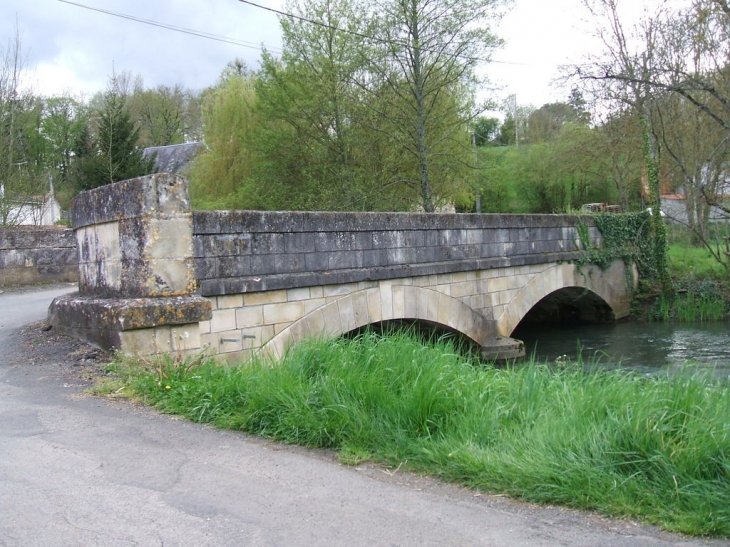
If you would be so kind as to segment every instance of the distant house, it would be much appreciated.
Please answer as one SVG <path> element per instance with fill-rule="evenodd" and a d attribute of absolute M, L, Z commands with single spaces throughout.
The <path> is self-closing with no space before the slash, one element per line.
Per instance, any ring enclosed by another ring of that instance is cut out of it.
<path fill-rule="evenodd" d="M 176 174 L 185 174 L 186 169 L 197 154 L 206 147 L 203 143 L 196 142 L 182 144 L 145 148 L 143 151 L 143 157 L 148 158 L 154 155 L 155 159 L 155 171 L 160 172 Z"/>
<path fill-rule="evenodd" d="M 681 189 L 675 194 L 664 194 L 660 196 L 661 209 L 668 221 L 682 224 L 688 224 L 688 219 L 686 201 L 686 197 Z M 729 215 L 722 210 L 716 207 L 710 207 L 709 218 L 709 222 L 726 222 L 730 221 Z M 720 202 L 724 202 L 730 204 L 730 197 L 726 194 L 720 194 L 715 197 Z"/>
<path fill-rule="evenodd" d="M 46 226 L 53 225 L 63 218 L 61 208 L 55 197 L 52 186 L 47 194 L 43 195 L 12 199 L 12 198 L 5 199 L 5 192 L 4 185 L 0 184 L 0 225 L 23 225 Z"/>

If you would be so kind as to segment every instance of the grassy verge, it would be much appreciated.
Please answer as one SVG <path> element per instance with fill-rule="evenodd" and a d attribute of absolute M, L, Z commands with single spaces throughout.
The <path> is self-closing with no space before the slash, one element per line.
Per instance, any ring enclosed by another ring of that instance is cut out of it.
<path fill-rule="evenodd" d="M 721 321 L 730 319 L 730 281 L 724 268 L 712 256 L 707 249 L 690 245 L 687 240 L 687 235 L 675 227 L 672 232 L 673 236 L 668 251 L 668 261 L 675 291 L 672 295 L 657 295 L 655 288 L 645 287 L 644 294 L 639 294 L 635 305 L 633 315 L 653 321 L 669 321 L 688 322 Z"/>
<path fill-rule="evenodd" d="M 303 343 L 278 364 L 253 363 L 237 367 L 221 367 L 211 363 L 173 363 L 151 366 L 117 364 L 120 377 L 129 392 L 164 411 L 221 427 L 242 430 L 291 443 L 336 450 L 345 464 L 369 459 L 426 473 L 467 486 L 536 501 L 599 511 L 609 516 L 638 518 L 675 531 L 700 535 L 730 536 L 730 394 L 726 383 L 710 383 L 696 377 L 649 378 L 617 372 L 598 371 L 586 374 L 581 367 L 556 370 L 534 363 L 504 370 L 475 364 L 445 341 L 425 345 L 409 334 L 378 335 L 367 333 L 350 340 Z"/>

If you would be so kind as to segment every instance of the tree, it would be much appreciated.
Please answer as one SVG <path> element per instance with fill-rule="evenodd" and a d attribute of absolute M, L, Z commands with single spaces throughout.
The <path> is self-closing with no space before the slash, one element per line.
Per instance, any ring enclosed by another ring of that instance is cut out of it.
<path fill-rule="evenodd" d="M 280 60 L 264 53 L 256 87 L 261 117 L 267 121 L 261 127 L 259 142 L 265 157 L 276 161 L 268 161 L 260 174 L 279 195 L 269 194 L 272 201 L 286 201 L 291 208 L 348 209 L 378 208 L 378 193 L 369 191 L 380 184 L 372 172 L 365 174 L 370 162 L 364 153 L 370 145 L 365 135 L 370 121 L 364 119 L 362 102 L 358 90 L 353 83 L 355 73 L 362 69 L 360 56 L 361 38 L 352 32 L 358 25 L 357 9 L 353 1 L 309 0 L 302 2 L 289 2 L 286 8 L 298 18 L 282 18 L 283 52 Z M 281 142 L 288 143 L 282 150 Z"/>
<path fill-rule="evenodd" d="M 74 162 L 84 155 L 83 144 L 89 121 L 88 109 L 80 100 L 67 96 L 45 98 L 41 126 L 41 132 L 46 145 L 46 163 L 54 174 L 54 188 L 61 201 L 68 202 L 75 192 L 75 179 Z"/>
<path fill-rule="evenodd" d="M 611 113 L 601 124 L 597 125 L 586 145 L 593 159 L 594 173 L 603 177 L 615 188 L 622 211 L 640 210 L 642 206 L 640 199 L 640 184 L 643 160 L 641 134 L 637 118 L 628 110 Z"/>
<path fill-rule="evenodd" d="M 185 89 L 178 85 L 172 86 L 161 85 L 154 88 L 146 89 L 140 80 L 135 86 L 133 91 L 128 97 L 126 105 L 131 117 L 137 124 L 140 129 L 138 146 L 145 147 L 165 146 L 187 142 L 195 142 L 200 139 L 201 133 L 200 102 L 194 92 Z"/>
<path fill-rule="evenodd" d="M 396 99 L 388 112 L 382 112 L 401 139 L 403 149 L 414 157 L 418 169 L 409 182 L 417 185 L 422 208 L 431 213 L 449 186 L 436 188 L 432 170 L 444 156 L 451 156 L 451 165 L 468 162 L 469 150 L 459 145 L 463 129 L 474 116 L 471 101 L 477 64 L 488 60 L 491 50 L 501 43 L 490 29 L 489 23 L 498 19 L 503 0 L 376 0 L 370 10 L 374 24 L 370 30 L 378 35 L 368 50 L 370 57 L 370 71 L 360 82 L 363 88 L 372 94 L 390 93 Z M 444 172 L 440 183 L 448 182 L 449 173 Z"/>
<path fill-rule="evenodd" d="M 531 112 L 527 117 L 526 142 L 531 143 L 535 143 L 555 139 L 566 124 L 571 123 L 581 125 L 587 125 L 587 120 L 584 111 L 579 110 L 577 107 L 569 103 L 552 103 L 544 105 L 538 109 Z"/>
<path fill-rule="evenodd" d="M 584 0 L 584 4 L 597 21 L 605 21 L 606 26 L 597 28 L 604 45 L 604 56 L 594 60 L 590 66 L 577 68 L 576 73 L 585 82 L 598 84 L 591 90 L 610 104 L 628 106 L 637 117 L 642 137 L 642 147 L 653 233 L 653 257 L 658 279 L 664 292 L 671 290 L 667 259 L 667 242 L 666 229 L 661 214 L 660 187 L 661 143 L 653 129 L 655 125 L 655 104 L 658 96 L 657 89 L 649 83 L 658 79 L 664 71 L 660 47 L 662 30 L 665 26 L 668 14 L 662 7 L 652 16 L 644 16 L 635 26 L 631 34 L 626 32 L 619 14 L 619 0 Z"/>
<path fill-rule="evenodd" d="M 135 125 L 125 105 L 126 97 L 122 90 L 123 86 L 116 77 L 112 77 L 109 87 L 101 98 L 100 105 L 95 112 L 97 120 L 96 132 L 93 138 L 92 154 L 85 158 L 81 168 L 82 178 L 80 185 L 82 189 L 91 189 L 103 185 L 152 173 L 154 169 L 154 158 L 144 158 L 141 149 L 137 147 L 139 135 L 139 127 Z"/>
<path fill-rule="evenodd" d="M 207 149 L 194 160 L 190 171 L 191 195 L 196 207 L 235 208 L 261 209 L 260 193 L 265 190 L 264 185 L 255 183 L 254 178 L 258 157 L 253 142 L 253 136 L 259 124 L 259 117 L 256 111 L 256 96 L 253 77 L 233 74 L 221 80 L 218 87 L 207 94 L 203 104 L 204 138 Z"/>
<path fill-rule="evenodd" d="M 474 124 L 473 133 L 474 138 L 473 143 L 476 146 L 495 145 L 495 140 L 499 134 L 501 124 L 499 118 L 480 116 L 478 116 Z"/>

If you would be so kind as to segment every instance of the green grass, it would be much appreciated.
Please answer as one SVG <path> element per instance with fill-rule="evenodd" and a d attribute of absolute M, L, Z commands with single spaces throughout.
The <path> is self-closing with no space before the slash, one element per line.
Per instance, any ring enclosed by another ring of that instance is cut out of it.
<path fill-rule="evenodd" d="M 706 248 L 693 246 L 685 243 L 676 242 L 669 245 L 668 258 L 670 270 L 674 277 L 683 277 L 692 276 L 702 278 L 711 278 L 722 279 L 728 276 L 725 269 L 711 254 Z"/>
<path fill-rule="evenodd" d="M 304 342 L 278 363 L 255 362 L 236 367 L 220 367 L 209 361 L 195 366 L 168 361 L 158 366 L 117 364 L 118 372 L 131 392 L 161 410 L 220 427 L 241 430 L 290 443 L 337 450 L 343 463 L 351 464 L 368 459 L 429 474 L 464 485 L 534 501 L 600 511 L 608 516 L 637 518 L 675 531 L 698 535 L 730 536 L 730 394 L 727 383 L 715 383 L 696 377 L 649 378 L 616 371 L 584 372 L 582 365 L 558 369 L 534 363 L 501 369 L 477 364 L 445 340 L 427 344 L 410 335 L 394 333 L 386 336 L 366 333 L 350 340 Z"/>

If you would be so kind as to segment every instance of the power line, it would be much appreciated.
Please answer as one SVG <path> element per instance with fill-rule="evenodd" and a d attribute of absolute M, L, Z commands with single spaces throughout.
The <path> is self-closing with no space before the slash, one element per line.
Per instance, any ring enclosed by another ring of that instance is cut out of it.
<path fill-rule="evenodd" d="M 392 41 L 361 33 L 357 31 L 343 29 L 333 25 L 320 21 L 313 20 L 302 16 L 286 12 L 256 3 L 249 0 L 237 0 L 241 3 L 286 17 L 321 27 L 338 32 L 355 36 L 369 40 L 382 43 L 389 45 L 408 45 L 402 42 Z M 461 56 L 456 56 L 458 57 L 473 61 L 492 62 L 490 63 L 513 65 L 522 65 L 522 63 L 509 62 L 477 57 Z M 423 51 L 432 51 L 425 48 Z"/>
<path fill-rule="evenodd" d="M 151 20 L 141 18 L 126 14 L 111 11 L 82 4 L 68 0 L 57 0 L 60 2 L 82 8 L 112 16 L 137 22 L 169 30 L 199 37 L 239 46 L 262 51 L 262 47 L 251 42 L 235 39 L 220 35 L 186 28 Z"/>

